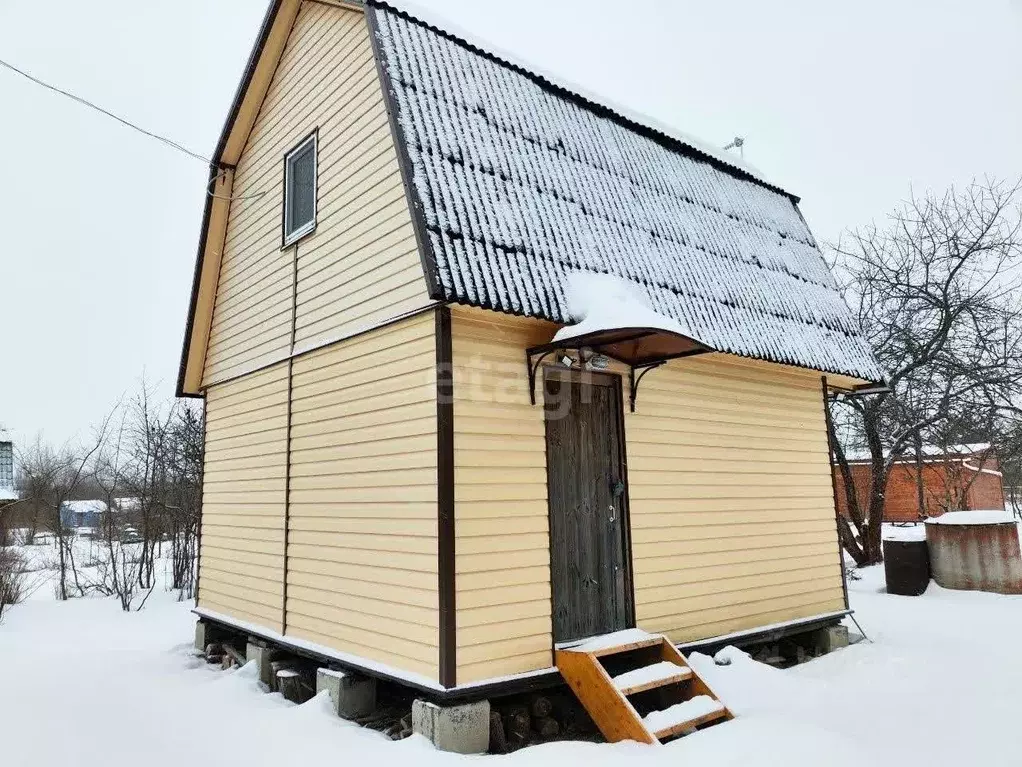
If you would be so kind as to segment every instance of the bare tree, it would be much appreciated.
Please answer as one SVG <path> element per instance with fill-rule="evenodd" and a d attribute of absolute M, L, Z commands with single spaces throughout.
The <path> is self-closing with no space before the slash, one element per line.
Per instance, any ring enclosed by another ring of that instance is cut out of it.
<path fill-rule="evenodd" d="M 195 571 L 200 520 L 204 438 L 204 416 L 200 407 L 181 403 L 170 426 L 170 442 L 167 493 L 165 501 L 168 529 L 172 544 L 172 588 L 177 589 L 182 599 L 194 597 Z"/>
<path fill-rule="evenodd" d="M 1022 418 L 1016 418 L 1014 422 L 1005 432 L 999 444 L 998 458 L 1000 468 L 1003 474 L 1002 480 L 1005 496 L 1005 504 L 1007 509 L 1013 512 L 1015 516 L 1022 520 Z"/>
<path fill-rule="evenodd" d="M 944 425 L 967 419 L 987 435 L 997 433 L 1004 419 L 1018 412 L 1016 397 L 1022 377 L 1022 308 L 1018 299 L 1018 265 L 1022 258 L 1022 237 L 1018 205 L 1021 186 L 988 181 L 936 196 L 915 197 L 894 213 L 885 229 L 872 226 L 853 232 L 834 247 L 835 272 L 886 375 L 890 392 L 854 398 L 838 397 L 832 405 L 831 429 L 837 466 L 844 480 L 849 515 L 838 520 L 842 544 L 859 566 L 882 561 L 881 528 L 887 483 L 893 464 L 914 448 L 918 462 L 921 449 Z M 858 501 L 847 457 L 847 446 L 853 444 L 869 453 L 870 482 L 864 505 Z"/>
<path fill-rule="evenodd" d="M 67 445 L 55 451 L 38 440 L 19 457 L 23 480 L 22 492 L 26 502 L 34 505 L 45 527 L 54 534 L 58 557 L 58 579 L 55 587 L 57 599 L 66 600 L 76 592 L 80 595 L 83 591 L 74 557 L 74 530 L 63 521 L 62 510 L 67 500 L 71 498 L 86 475 L 91 461 L 104 444 L 111 417 L 107 416 L 94 433 L 92 441 L 84 448 L 76 449 Z M 69 575 L 74 584 L 75 592 L 69 591 Z"/>
<path fill-rule="evenodd" d="M 125 448 L 125 434 L 127 425 L 122 411 L 108 442 L 97 455 L 93 465 L 92 484 L 100 491 L 96 494 L 107 510 L 102 514 L 99 533 L 102 537 L 103 557 L 98 561 L 91 587 L 103 594 L 116 596 L 123 611 L 130 611 L 138 588 L 140 559 L 130 545 L 125 545 L 125 529 L 123 512 L 125 487 L 129 481 L 126 475 L 130 458 Z"/>
<path fill-rule="evenodd" d="M 156 400 L 151 387 L 143 380 L 136 396 L 118 403 L 94 432 L 94 439 L 87 447 L 54 449 L 39 441 L 19 454 L 19 519 L 32 521 L 28 539 L 34 539 L 36 527 L 53 533 L 57 555 L 55 591 L 59 600 L 94 592 L 117 597 L 124 611 L 141 609 L 164 575 L 183 600 L 194 595 L 202 483 L 204 418 L 201 407 L 184 400 Z M 69 500 L 80 498 L 101 502 L 100 522 L 91 539 L 100 543 L 98 557 L 93 549 L 86 563 L 76 562 L 76 530 L 62 512 Z M 6 513 L 0 515 L 0 532 L 9 518 Z"/>
<path fill-rule="evenodd" d="M 151 390 L 144 380 L 141 389 L 129 404 L 129 434 L 132 465 L 129 474 L 130 480 L 127 486 L 131 492 L 141 546 L 141 565 L 138 575 L 139 588 L 151 591 L 157 582 L 155 567 L 165 536 L 166 507 L 172 446 L 170 428 L 176 417 L 177 403 L 162 404 L 154 402 Z"/>

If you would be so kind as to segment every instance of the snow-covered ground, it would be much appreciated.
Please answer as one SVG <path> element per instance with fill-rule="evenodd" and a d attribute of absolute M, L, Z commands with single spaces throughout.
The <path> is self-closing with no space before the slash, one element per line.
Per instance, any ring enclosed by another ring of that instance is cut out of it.
<path fill-rule="evenodd" d="M 737 651 L 725 650 L 731 665 L 718 666 L 706 655 L 691 658 L 738 717 L 663 747 L 621 744 L 555 743 L 526 749 L 505 757 L 462 757 L 438 753 L 418 737 L 396 743 L 331 716 L 322 698 L 297 706 L 260 691 L 250 668 L 225 673 L 191 656 L 192 614 L 168 593 L 155 593 L 143 613 L 123 614 L 114 600 L 93 598 L 60 603 L 40 598 L 12 608 L 0 626 L 0 657 L 5 662 L 0 690 L 0 765 L 43 767 L 179 767 L 184 764 L 241 764 L 251 767 L 303 764 L 447 764 L 483 758 L 529 767 L 586 763 L 590 765 L 656 765 L 830 767 L 858 765 L 1016 765 L 1022 762 L 1022 729 L 1015 724 L 1022 706 L 1022 665 L 1015 645 L 1022 634 L 1022 598 L 947 591 L 933 585 L 922 598 L 898 597 L 885 594 L 882 568 L 872 568 L 850 584 L 856 616 L 875 643 L 863 643 L 783 672 L 755 662 Z"/>
<path fill-rule="evenodd" d="M 24 559 L 27 572 L 24 582 L 24 599 L 31 601 L 50 601 L 56 598 L 58 590 L 57 572 L 59 567 L 58 551 L 53 534 L 42 533 L 37 536 L 36 545 L 16 547 Z M 70 593 L 76 596 L 80 593 L 77 587 L 86 593 L 93 594 L 106 579 L 104 575 L 109 557 L 105 541 L 85 528 L 80 528 L 69 533 L 70 547 L 73 552 L 77 581 L 73 576 L 68 562 L 67 586 Z M 165 557 L 170 544 L 165 544 L 157 552 L 158 558 L 156 584 L 156 589 L 169 589 L 171 582 L 170 560 Z M 123 544 L 135 558 L 138 554 L 139 546 L 131 544 Z M 120 556 L 122 544 L 115 543 L 115 548 Z M 140 593 L 139 598 L 145 597 L 145 593 Z"/>

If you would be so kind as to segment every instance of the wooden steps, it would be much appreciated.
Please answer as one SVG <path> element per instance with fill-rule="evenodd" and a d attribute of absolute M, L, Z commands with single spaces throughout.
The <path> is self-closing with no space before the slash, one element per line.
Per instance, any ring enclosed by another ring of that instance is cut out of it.
<path fill-rule="evenodd" d="M 691 677 L 692 673 L 691 669 L 679 666 L 669 661 L 660 661 L 651 665 L 638 668 L 613 677 L 614 684 L 626 697 L 630 695 L 673 683 L 679 683 Z"/>
<path fill-rule="evenodd" d="M 590 639 L 556 651 L 556 662 L 561 673 L 608 742 L 631 740 L 653 744 L 732 718 L 732 714 L 687 662 L 686 658 L 664 637 L 633 629 Z"/>
<path fill-rule="evenodd" d="M 724 718 L 726 710 L 721 702 L 700 694 L 689 700 L 674 704 L 666 709 L 653 711 L 643 718 L 643 723 L 654 735 L 659 740 L 696 729 L 698 726 Z"/>

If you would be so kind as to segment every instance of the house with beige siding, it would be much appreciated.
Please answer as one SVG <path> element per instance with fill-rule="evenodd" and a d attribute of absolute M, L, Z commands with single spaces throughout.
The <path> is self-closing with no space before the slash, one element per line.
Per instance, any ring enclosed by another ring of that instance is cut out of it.
<path fill-rule="evenodd" d="M 838 621 L 847 612 L 824 410 L 827 392 L 853 392 L 882 380 L 793 197 L 732 156 L 541 76 L 382 2 L 273 1 L 225 126 L 211 169 L 179 380 L 179 394 L 205 398 L 207 418 L 197 616 L 349 669 L 400 682 L 441 699 L 498 693 L 522 681 L 557 677 L 557 651 L 592 637 L 637 628 L 685 645 Z"/>

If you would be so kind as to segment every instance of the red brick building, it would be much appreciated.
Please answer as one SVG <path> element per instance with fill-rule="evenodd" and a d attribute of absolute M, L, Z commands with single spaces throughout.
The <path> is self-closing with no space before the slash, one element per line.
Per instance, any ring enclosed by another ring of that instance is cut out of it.
<path fill-rule="evenodd" d="M 929 445 L 924 450 L 924 457 L 921 469 L 925 516 L 938 516 L 948 510 L 1004 509 L 1004 492 L 1002 475 L 990 444 L 978 444 L 956 446 L 945 452 Z M 920 520 L 917 483 L 918 471 L 915 456 L 908 456 L 896 463 L 892 469 L 886 492 L 885 520 L 892 522 L 916 521 Z M 864 509 L 868 501 L 870 478 L 869 459 L 855 455 L 849 462 L 860 505 Z M 836 465 L 834 469 L 838 492 L 838 510 L 847 516 L 847 505 L 843 479 Z"/>

